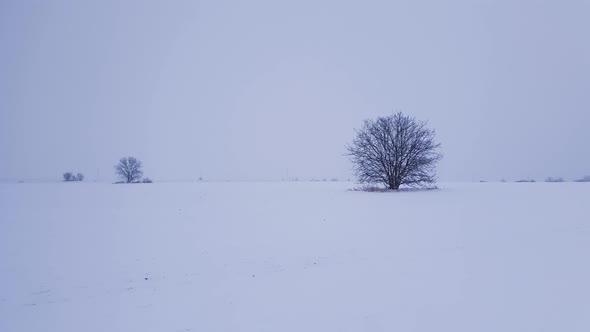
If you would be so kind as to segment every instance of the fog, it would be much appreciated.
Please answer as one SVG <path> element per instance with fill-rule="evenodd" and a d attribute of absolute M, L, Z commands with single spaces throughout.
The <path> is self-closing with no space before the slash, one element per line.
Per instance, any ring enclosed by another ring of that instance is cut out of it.
<path fill-rule="evenodd" d="M 156 180 L 256 180 L 352 178 L 351 164 L 344 154 L 362 120 L 401 111 L 428 122 L 435 129 L 445 155 L 437 171 L 441 181 L 473 181 L 561 176 L 570 180 L 590 173 L 590 37 L 590 1 L 231 1 L 49 1 L 1 0 L 0 5 L 0 180 L 59 180 L 63 171 L 85 172 L 88 181 L 114 181 L 113 165 L 123 156 L 133 155 L 143 161 L 146 175 Z"/>

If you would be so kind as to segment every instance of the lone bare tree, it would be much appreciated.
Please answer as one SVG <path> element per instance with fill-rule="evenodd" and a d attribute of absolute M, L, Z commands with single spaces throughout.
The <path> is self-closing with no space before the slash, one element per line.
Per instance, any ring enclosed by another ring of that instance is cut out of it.
<path fill-rule="evenodd" d="M 140 180 L 143 175 L 142 167 L 142 163 L 137 159 L 133 157 L 125 157 L 120 159 L 119 163 L 115 166 L 115 170 L 118 177 L 122 180 L 127 183 L 132 183 Z"/>
<path fill-rule="evenodd" d="M 353 169 L 360 183 L 383 183 L 388 189 L 398 190 L 401 184 L 414 187 L 430 185 L 436 182 L 435 168 L 436 163 L 442 159 L 442 155 L 439 151 L 440 143 L 435 143 L 435 131 L 427 128 L 427 123 L 405 115 L 400 112 L 386 117 L 379 117 L 375 120 L 365 120 L 361 129 L 356 131 L 357 135 L 353 142 L 347 146 L 348 154 L 353 164 Z"/>

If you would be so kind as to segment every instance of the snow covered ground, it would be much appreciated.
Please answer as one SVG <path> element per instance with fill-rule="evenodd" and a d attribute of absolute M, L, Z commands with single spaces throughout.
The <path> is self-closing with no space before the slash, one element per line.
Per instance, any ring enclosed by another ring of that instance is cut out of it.
<path fill-rule="evenodd" d="M 0 332 L 35 331 L 84 332 L 145 331 L 466 331 L 590 331 L 590 183 L 498 183 L 442 184 L 439 191 L 372 193 L 347 191 L 351 183 L 156 183 L 148 185 L 120 185 L 89 183 L 0 184 Z"/>

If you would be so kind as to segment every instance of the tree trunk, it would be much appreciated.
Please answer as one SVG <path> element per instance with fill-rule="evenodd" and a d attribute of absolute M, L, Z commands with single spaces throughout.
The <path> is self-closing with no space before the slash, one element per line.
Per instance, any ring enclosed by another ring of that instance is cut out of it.
<path fill-rule="evenodd" d="M 393 179 L 392 179 L 388 181 L 388 188 L 391 190 L 398 190 L 400 186 L 400 182 Z"/>
<path fill-rule="evenodd" d="M 398 190 L 400 185 L 401 184 L 397 183 L 399 182 L 392 179 L 388 181 L 388 188 L 391 190 Z"/>

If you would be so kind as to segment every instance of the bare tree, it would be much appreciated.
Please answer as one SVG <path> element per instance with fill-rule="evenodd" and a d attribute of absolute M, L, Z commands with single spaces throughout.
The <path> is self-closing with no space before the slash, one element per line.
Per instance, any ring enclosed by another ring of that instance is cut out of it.
<path fill-rule="evenodd" d="M 435 169 L 436 163 L 442 159 L 442 155 L 439 151 L 441 145 L 435 142 L 435 131 L 427 128 L 427 123 L 399 113 L 385 117 L 379 117 L 375 120 L 365 120 L 361 129 L 356 131 L 357 135 L 351 144 L 347 146 L 348 154 L 353 164 L 353 169 L 360 183 L 381 183 L 390 189 L 397 190 L 402 185 L 414 187 L 434 184 L 436 180 Z"/>
<path fill-rule="evenodd" d="M 77 173 L 77 181 L 83 181 L 85 177 L 82 173 Z"/>
<path fill-rule="evenodd" d="M 73 181 L 74 174 L 71 172 L 65 172 L 64 174 L 63 172 L 63 177 L 64 181 L 68 182 Z"/>
<path fill-rule="evenodd" d="M 125 157 L 120 159 L 119 163 L 115 166 L 115 170 L 118 177 L 125 182 L 128 183 L 139 181 L 143 175 L 142 167 L 142 163 L 134 157 Z"/>

